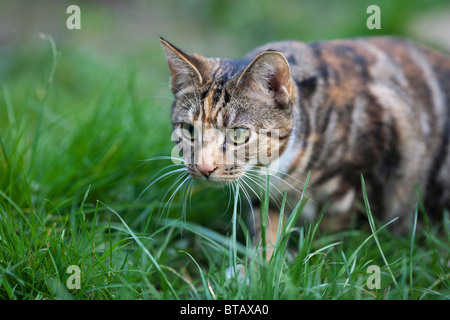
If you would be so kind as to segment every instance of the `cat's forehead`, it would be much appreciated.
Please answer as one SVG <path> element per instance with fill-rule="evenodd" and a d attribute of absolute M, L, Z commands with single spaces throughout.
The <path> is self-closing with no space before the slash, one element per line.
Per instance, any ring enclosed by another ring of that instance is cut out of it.
<path fill-rule="evenodd" d="M 211 80 L 201 86 L 187 86 L 175 94 L 176 100 L 174 105 L 172 118 L 173 123 L 190 122 L 188 123 L 201 122 L 205 122 L 216 128 L 229 128 L 240 127 L 253 128 L 262 126 L 267 114 L 273 112 L 273 107 L 267 103 L 263 96 L 259 95 L 251 95 L 251 91 L 245 86 L 238 86 L 237 83 L 240 75 L 248 64 L 248 60 L 220 60 L 220 64 L 208 78 Z"/>
<path fill-rule="evenodd" d="M 238 113 L 237 110 L 241 107 L 242 101 L 240 101 L 232 82 L 226 75 L 223 77 L 217 77 L 208 85 L 201 88 L 187 88 L 177 94 L 177 99 L 174 106 L 173 113 L 174 122 L 182 122 L 188 120 L 192 122 L 198 121 L 207 122 L 219 127 L 222 126 L 227 127 L 232 123 Z"/>
<path fill-rule="evenodd" d="M 225 103 L 230 102 L 231 96 L 235 94 L 238 90 L 236 86 L 236 81 L 240 73 L 244 70 L 248 63 L 248 61 L 223 59 L 216 59 L 216 66 L 208 77 L 209 81 L 200 86 L 191 85 L 179 91 L 176 95 L 179 99 L 185 98 L 196 99 L 196 101 L 202 101 L 208 97 L 211 97 L 214 104 L 219 102 L 221 97 L 223 97 Z"/>

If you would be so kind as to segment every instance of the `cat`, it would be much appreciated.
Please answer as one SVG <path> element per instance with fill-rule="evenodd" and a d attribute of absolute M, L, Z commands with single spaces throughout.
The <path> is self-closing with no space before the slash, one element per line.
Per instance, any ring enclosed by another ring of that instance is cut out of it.
<path fill-rule="evenodd" d="M 255 49 L 240 59 L 208 58 L 181 50 L 160 37 L 170 70 L 170 87 L 175 97 L 172 107 L 172 120 L 176 145 L 181 152 L 188 172 L 193 179 L 204 181 L 210 185 L 221 185 L 247 179 L 247 184 L 257 181 L 255 168 L 261 167 L 270 174 L 270 184 L 275 193 L 287 193 L 290 199 L 298 199 L 308 173 L 310 173 L 308 194 L 314 205 L 300 214 L 306 219 L 313 220 L 319 205 L 329 201 L 324 223 L 331 231 L 347 228 L 354 215 L 361 210 L 362 197 L 361 174 L 364 178 L 372 213 L 384 221 L 399 218 L 391 224 L 393 230 L 401 234 L 407 231 L 409 214 L 413 211 L 419 190 L 423 198 L 428 215 L 438 217 L 445 207 L 450 207 L 450 57 L 399 37 L 371 37 L 307 43 L 295 41 L 272 42 Z M 272 206 L 269 212 L 269 223 L 274 231 L 266 241 L 274 244 L 280 211 Z M 266 149 L 260 157 L 261 145 Z"/>

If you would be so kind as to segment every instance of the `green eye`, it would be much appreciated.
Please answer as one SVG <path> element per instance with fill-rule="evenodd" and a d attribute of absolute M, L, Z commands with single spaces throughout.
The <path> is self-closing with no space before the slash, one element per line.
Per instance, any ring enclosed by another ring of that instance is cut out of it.
<path fill-rule="evenodd" d="M 197 132 L 194 127 L 193 125 L 187 123 L 183 123 L 181 124 L 181 128 L 183 135 L 183 136 L 192 141 L 197 138 Z"/>
<path fill-rule="evenodd" d="M 236 145 L 242 144 L 247 142 L 249 140 L 250 134 L 250 130 L 246 128 L 235 128 L 237 129 L 232 129 L 228 131 L 228 139 L 234 143 Z"/>

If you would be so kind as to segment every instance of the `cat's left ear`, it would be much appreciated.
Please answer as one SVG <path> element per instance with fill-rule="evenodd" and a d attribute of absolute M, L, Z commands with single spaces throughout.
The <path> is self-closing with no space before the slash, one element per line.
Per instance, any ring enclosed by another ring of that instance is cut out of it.
<path fill-rule="evenodd" d="M 189 86 L 195 86 L 204 84 L 208 81 L 210 65 L 209 59 L 196 54 L 190 54 L 176 47 L 161 37 L 160 41 L 166 56 L 168 62 L 171 75 L 170 79 L 172 92 L 176 93 Z"/>
<path fill-rule="evenodd" d="M 291 80 L 289 63 L 285 57 L 281 52 L 269 50 L 258 55 L 246 68 L 241 74 L 237 82 L 238 86 L 242 85 L 248 87 L 253 91 L 267 93 L 271 94 L 278 105 L 283 106 L 287 105 L 290 101 L 293 89 L 293 85 Z"/>

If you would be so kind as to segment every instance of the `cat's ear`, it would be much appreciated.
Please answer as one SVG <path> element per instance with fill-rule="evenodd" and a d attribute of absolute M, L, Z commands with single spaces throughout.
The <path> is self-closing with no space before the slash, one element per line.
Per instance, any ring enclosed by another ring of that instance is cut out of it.
<path fill-rule="evenodd" d="M 268 50 L 258 55 L 246 68 L 241 74 L 237 82 L 238 86 L 243 86 L 258 93 L 268 93 L 272 95 L 276 103 L 281 106 L 287 105 L 291 98 L 293 88 L 293 84 L 291 79 L 289 63 L 285 57 L 281 52 Z"/>
<path fill-rule="evenodd" d="M 208 63 L 208 59 L 199 55 L 187 53 L 173 45 L 161 37 L 159 38 L 164 51 L 169 67 L 171 75 L 170 78 L 171 90 L 176 93 L 185 87 L 201 85 L 207 81 L 209 64 Z"/>

